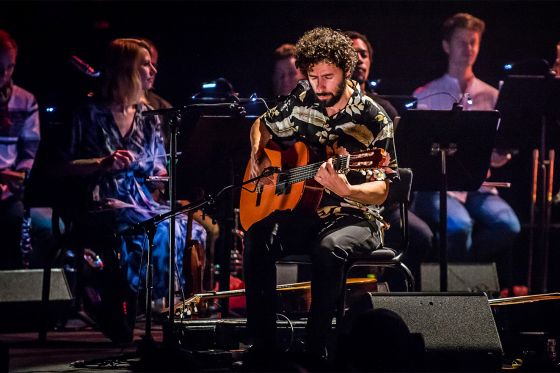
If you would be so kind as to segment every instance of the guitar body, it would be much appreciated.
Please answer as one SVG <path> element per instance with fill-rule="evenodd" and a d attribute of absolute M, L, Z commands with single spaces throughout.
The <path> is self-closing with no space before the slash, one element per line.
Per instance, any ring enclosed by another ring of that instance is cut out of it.
<path fill-rule="evenodd" d="M 323 187 L 312 178 L 291 184 L 287 187 L 283 186 L 282 180 L 283 174 L 274 174 L 272 177 L 274 181 L 273 185 L 263 185 L 259 190 L 252 192 L 256 187 L 256 183 L 246 185 L 241 191 L 240 200 L 240 221 L 243 228 L 247 230 L 255 223 L 267 217 L 276 211 L 295 210 L 310 214 L 315 212 L 322 197 Z M 278 167 L 283 171 L 310 164 L 312 154 L 303 142 L 296 142 L 293 147 L 285 150 L 266 148 L 265 151 L 271 161 L 272 167 Z M 248 163 L 243 180 L 250 180 L 250 164 Z"/>

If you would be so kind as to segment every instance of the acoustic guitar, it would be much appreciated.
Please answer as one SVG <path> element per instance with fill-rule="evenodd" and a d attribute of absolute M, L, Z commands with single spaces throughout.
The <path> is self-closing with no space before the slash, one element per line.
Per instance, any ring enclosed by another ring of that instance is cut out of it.
<path fill-rule="evenodd" d="M 240 197 L 240 221 L 243 228 L 247 230 L 255 223 L 267 217 L 276 211 L 295 210 L 306 212 L 311 212 L 316 210 L 322 197 L 323 187 L 313 179 L 323 161 L 311 163 L 312 154 L 306 145 L 301 142 L 296 142 L 293 146 L 284 150 L 267 148 L 263 149 L 271 161 L 271 167 L 277 168 L 282 171 L 273 175 L 273 184 L 263 184 L 254 182 L 247 185 L 242 189 Z M 343 173 L 349 170 L 370 170 L 380 167 L 386 159 L 387 155 L 384 149 L 378 148 L 351 154 L 333 157 L 333 166 L 338 172 Z M 250 180 L 250 161 L 246 168 L 244 179 L 246 181 Z"/>

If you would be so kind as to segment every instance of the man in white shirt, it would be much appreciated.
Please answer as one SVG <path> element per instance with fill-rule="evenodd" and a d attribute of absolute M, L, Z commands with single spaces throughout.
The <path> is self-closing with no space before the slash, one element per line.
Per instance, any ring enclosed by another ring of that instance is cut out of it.
<path fill-rule="evenodd" d="M 512 286 L 511 251 L 515 239 L 520 231 L 520 223 L 515 213 L 507 203 L 498 195 L 497 190 L 483 187 L 473 192 L 449 192 L 447 200 L 448 218 L 448 253 L 450 261 L 465 261 L 496 262 L 502 288 L 506 288 Z M 485 22 L 467 13 L 457 13 L 444 22 L 442 46 L 448 57 L 448 70 L 443 76 L 415 90 L 413 94 L 418 100 L 418 109 L 449 110 L 456 103 L 462 105 L 464 110 L 494 110 L 498 95 L 498 90 L 474 76 L 473 67 L 479 52 L 480 42 L 485 26 Z M 439 219 L 439 193 L 423 192 L 417 194 L 412 210 L 423 219 L 436 227 Z M 491 167 L 499 167 L 507 162 L 508 157 L 493 153 Z"/>
<path fill-rule="evenodd" d="M 28 211 L 32 222 L 30 227 L 26 224 L 26 231 L 22 231 L 25 211 L 23 201 L 23 190 L 26 173 L 31 170 L 40 140 L 39 113 L 37 103 L 33 94 L 13 83 L 12 76 L 15 68 L 18 49 L 16 42 L 6 31 L 0 29 L 0 269 L 11 269 L 41 266 L 42 256 L 49 254 L 44 252 L 54 244 L 50 228 L 51 212 L 49 208 L 34 208 Z M 31 248 L 31 238 L 35 247 Z"/>

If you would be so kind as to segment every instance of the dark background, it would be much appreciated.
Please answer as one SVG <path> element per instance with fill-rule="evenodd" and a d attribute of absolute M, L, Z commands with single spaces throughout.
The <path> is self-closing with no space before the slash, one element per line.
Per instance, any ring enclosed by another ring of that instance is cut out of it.
<path fill-rule="evenodd" d="M 353 29 L 367 34 L 373 43 L 375 50 L 372 78 L 382 78 L 381 93 L 405 94 L 442 73 L 447 65 L 441 47 L 440 29 L 444 19 L 455 12 L 466 11 L 485 20 L 487 25 L 475 71 L 480 78 L 495 86 L 503 76 L 503 63 L 535 58 L 553 61 L 555 57 L 555 45 L 560 39 L 560 29 L 557 18 L 560 13 L 560 3 L 531 1 L 319 1 L 281 2 L 215 1 L 145 1 L 33 2 L 0 2 L 0 27 L 7 29 L 19 43 L 20 49 L 15 81 L 35 93 L 42 104 L 48 101 L 64 87 L 79 85 L 68 59 L 74 53 L 96 68 L 101 69 L 105 45 L 114 38 L 142 36 L 152 39 L 160 49 L 160 69 L 157 81 L 158 91 L 176 105 L 183 103 L 199 89 L 201 83 L 220 77 L 229 79 L 244 98 L 254 92 L 265 97 L 270 96 L 270 81 L 274 48 L 285 42 L 295 42 L 304 31 L 320 25 L 341 29 Z"/>
<path fill-rule="evenodd" d="M 274 49 L 284 42 L 294 42 L 307 30 L 317 26 L 327 26 L 344 30 L 351 29 L 367 34 L 375 47 L 371 78 L 382 79 L 379 92 L 385 94 L 409 94 L 417 87 L 441 75 L 446 69 L 446 58 L 441 48 L 441 25 L 447 17 L 457 12 L 468 12 L 486 21 L 486 28 L 475 70 L 478 77 L 496 87 L 505 76 L 503 65 L 510 62 L 543 59 L 552 64 L 555 58 L 555 47 L 560 38 L 560 2 L 527 1 L 274 1 L 143 1 L 35 2 L 0 2 L 0 27 L 9 31 L 19 44 L 18 63 L 14 77 L 15 82 L 35 94 L 43 110 L 48 106 L 55 106 L 68 113 L 94 87 L 96 80 L 81 73 L 69 63 L 69 58 L 73 53 L 101 71 L 105 46 L 113 39 L 119 37 L 146 37 L 154 41 L 160 51 L 159 70 L 156 86 L 157 91 L 174 105 L 186 104 L 193 94 L 197 93 L 202 83 L 221 77 L 227 78 L 242 98 L 255 92 L 262 97 L 271 97 L 271 75 Z M 520 151 L 508 165 L 494 173 L 494 180 L 513 182 L 512 188 L 500 192 L 515 209 L 524 224 L 529 220 L 530 151 L 538 145 L 540 129 L 538 117 L 529 113 L 503 125 L 523 127 L 513 146 Z M 557 120 L 549 122 L 547 147 L 558 148 L 558 125 Z M 525 260 L 526 240 L 524 235 L 520 241 L 520 268 Z M 553 221 L 559 220 L 556 205 L 553 209 Z M 553 249 L 557 235 L 553 232 Z"/>

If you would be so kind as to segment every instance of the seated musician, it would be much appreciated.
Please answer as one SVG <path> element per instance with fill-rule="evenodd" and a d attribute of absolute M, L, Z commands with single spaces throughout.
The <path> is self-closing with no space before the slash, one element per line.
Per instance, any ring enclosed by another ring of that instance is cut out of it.
<path fill-rule="evenodd" d="M 295 65 L 295 47 L 293 44 L 285 43 L 275 49 L 274 55 L 276 60 L 274 65 L 272 77 L 273 94 L 276 96 L 288 96 L 292 90 L 296 87 L 298 81 L 305 78 L 299 69 Z"/>
<path fill-rule="evenodd" d="M 516 239 L 520 232 L 520 224 L 517 216 L 508 203 L 499 196 L 496 188 L 483 187 L 478 190 L 470 192 L 448 192 L 447 202 L 448 254 L 450 261 L 463 262 L 467 261 L 496 262 L 500 283 L 504 291 L 503 295 L 509 295 L 509 287 L 513 286 L 512 251 Z M 484 21 L 466 13 L 457 13 L 444 21 L 442 46 L 448 57 L 448 67 L 445 75 L 415 90 L 413 95 L 418 98 L 418 109 L 450 110 L 455 103 L 461 104 L 464 110 L 494 110 L 498 95 L 498 90 L 474 76 L 473 67 L 477 58 L 481 40 L 485 27 Z M 420 217 L 434 227 L 439 220 L 439 194 L 435 192 L 417 192 L 411 209 Z M 501 167 L 509 160 L 509 156 L 494 152 L 492 156 L 491 167 Z"/>
<path fill-rule="evenodd" d="M 168 211 L 169 207 L 155 201 L 145 180 L 150 176 L 166 176 L 166 157 L 158 119 L 154 116 L 143 117 L 142 113 L 151 109 L 146 100 L 145 93 L 152 83 L 156 70 L 153 64 L 149 45 L 139 39 L 116 39 L 109 44 L 101 94 L 99 98 L 80 107 L 75 114 L 72 125 L 71 141 L 64 150 L 64 174 L 78 177 L 89 188 L 88 203 L 75 215 L 82 218 L 87 215 L 87 221 L 111 232 L 120 232 L 131 226 Z M 147 244 L 146 234 L 134 233 L 121 236 L 119 252 L 131 291 L 137 292 L 145 279 Z M 168 295 L 169 219 L 158 223 L 154 238 L 153 259 L 154 270 L 153 285 L 153 298 L 157 301 Z M 183 285 L 182 268 L 186 237 L 186 217 L 176 216 L 176 270 Z M 193 222 L 193 238 L 204 244 L 207 233 L 197 222 Z M 81 206 L 78 200 L 73 206 Z"/>
<path fill-rule="evenodd" d="M 42 267 L 42 261 L 54 244 L 51 232 L 51 210 L 47 208 L 34 208 L 29 210 L 31 222 L 31 227 L 27 226 L 27 232 L 22 230 L 25 212 L 23 198 L 25 174 L 30 171 L 35 159 L 40 139 L 39 107 L 34 95 L 13 82 L 12 77 L 15 69 L 18 50 L 17 42 L 5 30 L 0 30 L 0 235 L 1 239 L 0 260 L 0 269 L 18 269 L 24 267 Z M 27 240 L 21 240 L 27 236 Z"/>
<path fill-rule="evenodd" d="M 343 288 L 342 280 L 343 268 L 346 258 L 354 253 L 370 252 L 382 246 L 381 230 L 382 225 L 379 208 L 386 198 L 391 181 L 398 177 L 393 138 L 392 122 L 382 108 L 356 88 L 356 82 L 349 80 L 358 58 L 349 37 L 329 28 L 319 27 L 305 33 L 296 44 L 296 65 L 308 79 L 299 82 L 290 96 L 256 120 L 251 129 L 250 175 L 256 177 L 273 164 L 263 149 L 274 142 L 287 147 L 296 141 L 305 143 L 311 152 L 316 153 L 322 163 L 309 177 L 314 180 L 322 196 L 316 210 L 274 212 L 248 228 L 244 254 L 244 278 L 246 282 L 247 310 L 247 326 L 255 356 L 262 357 L 273 351 L 276 339 L 276 282 L 275 259 L 293 253 L 310 254 L 312 261 L 312 302 L 307 327 L 307 350 L 313 356 L 324 359 L 337 300 Z M 330 157 L 375 148 L 382 148 L 387 154 L 384 164 L 365 171 L 337 172 Z M 263 188 L 269 187 L 275 176 L 258 181 Z M 241 202 L 241 212 L 252 207 Z"/>

